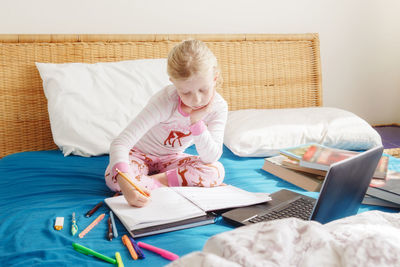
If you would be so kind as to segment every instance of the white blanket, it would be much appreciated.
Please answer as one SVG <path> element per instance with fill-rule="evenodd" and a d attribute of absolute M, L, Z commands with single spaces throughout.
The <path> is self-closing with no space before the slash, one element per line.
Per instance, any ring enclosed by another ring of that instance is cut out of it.
<path fill-rule="evenodd" d="M 239 228 L 213 236 L 206 243 L 202 252 L 193 252 L 171 263 L 168 267 L 187 266 L 214 266 L 219 267 L 230 266 L 321 266 L 325 267 L 336 266 L 400 266 L 400 213 L 386 213 L 378 211 L 369 211 L 357 215 L 334 221 L 324 225 L 313 221 L 304 221 L 292 218 L 260 223 Z"/>

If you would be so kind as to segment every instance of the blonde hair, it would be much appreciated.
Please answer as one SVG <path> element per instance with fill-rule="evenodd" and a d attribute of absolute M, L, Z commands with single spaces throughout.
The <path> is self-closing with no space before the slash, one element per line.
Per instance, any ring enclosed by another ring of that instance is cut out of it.
<path fill-rule="evenodd" d="M 172 79 L 179 80 L 184 80 L 189 78 L 194 75 L 199 74 L 205 74 L 212 70 L 214 75 L 218 75 L 219 80 L 219 69 L 217 60 L 215 56 L 212 51 L 208 48 L 204 42 L 197 40 L 186 40 L 173 47 L 169 53 L 168 58 L 167 70 L 168 74 Z"/>

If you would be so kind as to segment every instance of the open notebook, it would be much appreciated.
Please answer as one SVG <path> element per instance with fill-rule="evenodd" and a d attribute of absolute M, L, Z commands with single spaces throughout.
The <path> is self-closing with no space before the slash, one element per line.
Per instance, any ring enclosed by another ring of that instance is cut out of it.
<path fill-rule="evenodd" d="M 113 197 L 105 199 L 106 203 L 119 219 L 131 235 L 137 237 L 177 230 L 202 225 L 209 224 L 214 222 L 214 216 L 207 212 L 224 209 L 251 205 L 266 202 L 270 200 L 269 194 L 263 193 L 252 193 L 230 185 L 209 188 L 199 187 L 163 187 L 155 189 L 151 193 L 151 201 L 147 206 L 140 208 L 133 207 L 128 204 L 123 196 Z"/>

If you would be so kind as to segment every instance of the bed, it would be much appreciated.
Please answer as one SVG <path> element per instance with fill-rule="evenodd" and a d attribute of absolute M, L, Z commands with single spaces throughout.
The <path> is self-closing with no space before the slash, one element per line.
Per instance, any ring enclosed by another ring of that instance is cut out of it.
<path fill-rule="evenodd" d="M 0 234 L 2 238 L 0 249 L 0 261 L 7 266 L 108 266 L 106 262 L 75 252 L 71 242 L 76 242 L 113 258 L 116 251 L 120 252 L 125 266 L 141 265 L 156 266 L 167 265 L 169 261 L 147 251 L 145 260 L 133 261 L 121 241 L 121 236 L 126 233 L 121 223 L 116 221 L 119 237 L 109 242 L 106 238 L 107 226 L 104 219 L 82 239 L 71 235 L 71 214 L 75 211 L 79 230 L 84 229 L 94 218 L 85 218 L 84 214 L 99 202 L 114 194 L 104 184 L 104 172 L 108 162 L 108 154 L 86 157 L 71 155 L 65 156 L 53 140 L 46 97 L 43 92 L 42 80 L 34 62 L 63 63 L 81 62 L 85 63 L 108 62 L 138 59 L 164 58 L 172 46 L 184 39 L 195 38 L 206 42 L 218 58 L 224 82 L 218 91 L 227 100 L 230 110 L 258 109 L 309 108 L 322 106 L 322 85 L 318 34 L 250 35 L 246 34 L 230 35 L 148 35 L 0 35 L 0 170 Z M 253 192 L 272 192 L 286 188 L 315 197 L 319 194 L 305 191 L 261 170 L 264 161 L 263 157 L 237 156 L 225 145 L 221 160 L 226 170 L 225 182 Z M 201 250 L 210 237 L 235 228 L 219 218 L 215 224 L 146 237 L 139 240 L 171 251 L 181 256 Z M 393 213 L 397 210 L 373 206 L 362 206 L 358 212 L 374 210 Z M 59 231 L 53 229 L 55 217 L 65 217 L 64 228 Z M 400 172 L 400 160 L 390 156 L 389 168 Z M 110 212 L 106 206 L 102 205 L 96 215 Z M 190 147 L 187 152 L 195 154 L 195 147 Z"/>

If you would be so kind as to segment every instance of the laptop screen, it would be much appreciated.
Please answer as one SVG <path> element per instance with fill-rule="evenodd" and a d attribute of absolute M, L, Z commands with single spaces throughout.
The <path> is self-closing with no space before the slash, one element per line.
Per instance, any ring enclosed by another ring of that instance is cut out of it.
<path fill-rule="evenodd" d="M 332 165 L 327 173 L 318 198 L 310 219 L 322 223 L 326 223 L 337 219 L 356 214 L 367 190 L 372 177 L 383 152 L 383 147 L 380 146 L 354 156 L 339 162 Z"/>

